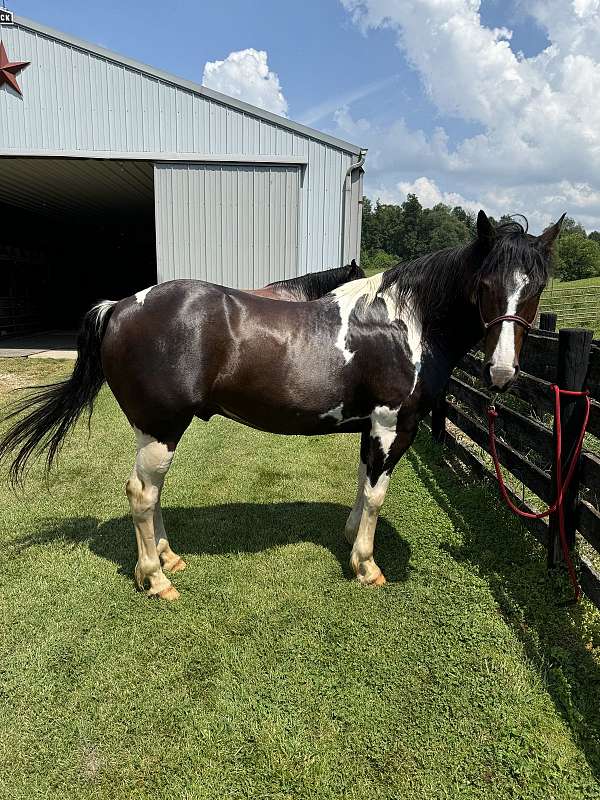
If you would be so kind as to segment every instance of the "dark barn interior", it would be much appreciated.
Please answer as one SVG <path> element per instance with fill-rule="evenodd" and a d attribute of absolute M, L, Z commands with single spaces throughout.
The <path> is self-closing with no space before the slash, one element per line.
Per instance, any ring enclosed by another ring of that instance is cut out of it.
<path fill-rule="evenodd" d="M 0 162 L 0 339 L 45 330 L 65 330 L 77 328 L 84 312 L 98 299 L 120 299 L 156 282 L 156 266 L 153 165 L 147 162 L 103 160 L 1 157 Z"/>

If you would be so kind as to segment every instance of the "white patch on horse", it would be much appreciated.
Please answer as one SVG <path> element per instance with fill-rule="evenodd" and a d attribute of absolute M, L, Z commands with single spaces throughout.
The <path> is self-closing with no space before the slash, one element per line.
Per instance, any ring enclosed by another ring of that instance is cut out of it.
<path fill-rule="evenodd" d="M 319 418 L 324 420 L 330 417 L 336 420 L 337 425 L 352 421 L 357 421 L 367 418 L 359 416 L 343 417 L 343 402 L 337 406 L 326 412 L 319 414 Z"/>
<path fill-rule="evenodd" d="M 500 325 L 500 334 L 495 348 L 491 358 L 491 369 L 497 372 L 505 374 L 508 381 L 514 374 L 515 346 L 515 322 L 503 321 Z M 527 283 L 527 277 L 524 273 L 518 272 L 514 274 L 514 286 L 507 298 L 506 315 L 514 315 L 517 311 L 522 290 Z"/>
<path fill-rule="evenodd" d="M 143 305 L 147 295 L 156 285 L 153 285 L 143 290 L 141 290 L 135 293 L 136 301 L 141 305 Z"/>
<path fill-rule="evenodd" d="M 353 357 L 354 353 L 345 346 L 348 333 L 349 320 L 352 312 L 360 299 L 364 297 L 367 304 L 372 303 L 378 294 L 382 279 L 382 273 L 370 277 L 349 282 L 337 288 L 331 293 L 335 298 L 338 306 L 341 319 L 340 327 L 336 341 L 336 347 L 342 352 L 347 364 Z M 389 316 L 395 307 L 391 298 L 386 292 L 380 295 L 385 303 Z M 391 315 L 390 319 L 395 318 Z"/>
<path fill-rule="evenodd" d="M 387 406 L 376 406 L 370 416 L 371 420 L 371 437 L 379 439 L 380 445 L 385 457 L 387 457 L 391 447 L 396 437 L 396 427 L 399 408 L 393 410 Z"/>
<path fill-rule="evenodd" d="M 422 360 L 422 325 L 412 301 L 409 296 L 406 306 L 402 310 L 400 317 L 407 327 L 407 343 L 410 350 L 410 356 L 414 369 L 414 373 L 413 384 L 409 394 L 412 394 L 416 386 L 421 368 Z"/>

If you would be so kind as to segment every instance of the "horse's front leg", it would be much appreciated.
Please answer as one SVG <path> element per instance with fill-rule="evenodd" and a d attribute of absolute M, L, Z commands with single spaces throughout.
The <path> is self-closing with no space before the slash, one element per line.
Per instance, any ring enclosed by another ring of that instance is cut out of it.
<path fill-rule="evenodd" d="M 354 504 L 346 522 L 344 534 L 346 539 L 350 545 L 354 545 L 362 517 L 363 507 L 365 482 L 367 473 L 367 465 L 370 437 L 368 430 L 361 435 L 361 445 L 357 481 L 357 491 Z"/>
<path fill-rule="evenodd" d="M 360 507 L 360 517 L 349 564 L 362 585 L 379 586 L 385 584 L 385 577 L 373 558 L 375 531 L 380 510 L 385 498 L 392 471 L 400 458 L 413 441 L 417 428 L 416 420 L 409 423 L 406 430 L 398 425 L 397 412 L 393 412 L 386 408 L 383 412 L 373 412 L 371 431 L 363 436 L 361 443 L 361 464 L 364 464 L 364 474 L 362 499 L 359 506 L 358 497 L 346 527 L 346 537 L 350 533 L 349 525 Z M 368 444 L 364 439 L 368 435 Z M 359 482 L 361 474 L 359 470 Z"/>

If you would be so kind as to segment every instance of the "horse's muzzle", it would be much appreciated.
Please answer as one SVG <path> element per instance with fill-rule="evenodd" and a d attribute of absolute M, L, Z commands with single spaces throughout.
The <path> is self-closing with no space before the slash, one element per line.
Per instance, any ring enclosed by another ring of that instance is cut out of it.
<path fill-rule="evenodd" d="M 517 378 L 519 373 L 519 365 L 511 366 L 495 365 L 491 362 L 486 362 L 483 368 L 483 380 L 486 385 L 495 391 L 501 392 L 505 392 L 513 385 Z"/>

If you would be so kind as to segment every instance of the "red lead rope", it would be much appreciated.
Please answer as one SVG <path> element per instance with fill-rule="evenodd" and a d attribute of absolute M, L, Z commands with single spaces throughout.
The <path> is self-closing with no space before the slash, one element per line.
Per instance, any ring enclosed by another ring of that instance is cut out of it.
<path fill-rule="evenodd" d="M 550 388 L 554 391 L 555 403 L 556 437 L 556 449 L 555 453 L 557 497 L 553 504 L 543 512 L 537 513 L 532 513 L 521 510 L 511 501 L 506 488 L 496 450 L 495 420 L 498 415 L 493 405 L 489 406 L 487 411 L 489 424 L 489 445 L 502 498 L 513 512 L 522 517 L 533 519 L 544 518 L 555 512 L 558 514 L 559 532 L 563 555 L 575 593 L 575 603 L 580 597 L 581 591 L 567 542 L 564 517 L 564 496 L 574 475 L 582 449 L 583 441 L 589 418 L 591 403 L 588 391 L 572 391 L 564 390 L 553 384 Z M 564 480 L 562 476 L 562 433 L 560 407 L 560 395 L 586 397 L 586 411 L 581 431 Z"/>

